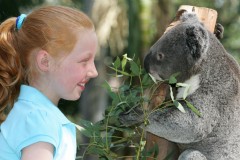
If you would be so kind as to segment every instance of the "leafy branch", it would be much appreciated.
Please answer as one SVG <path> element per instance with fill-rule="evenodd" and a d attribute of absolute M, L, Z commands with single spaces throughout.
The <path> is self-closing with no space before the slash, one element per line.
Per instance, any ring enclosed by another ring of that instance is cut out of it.
<path fill-rule="evenodd" d="M 142 68 L 139 60 L 129 58 L 125 53 L 121 60 L 118 56 L 109 68 L 114 72 L 108 75 L 119 78 L 123 78 L 122 83 L 117 89 L 112 88 L 106 80 L 103 86 L 107 91 L 111 100 L 111 104 L 105 109 L 104 119 L 94 124 L 85 120 L 81 120 L 77 128 L 82 134 L 91 140 L 88 144 L 78 145 L 85 150 L 83 155 L 78 159 L 84 159 L 85 154 L 97 155 L 100 160 L 111 160 L 121 158 L 128 158 L 130 157 L 137 160 L 144 159 L 153 155 L 153 160 L 158 155 L 158 146 L 155 145 L 154 147 L 147 151 L 145 148 L 146 141 L 144 136 L 145 132 L 144 129 L 140 128 L 141 123 L 127 127 L 120 124 L 119 119 L 120 114 L 134 111 L 136 107 L 140 107 L 143 112 L 143 124 L 147 125 L 149 115 L 157 110 L 172 106 L 177 107 L 181 112 L 185 113 L 185 109 L 180 102 L 185 102 L 190 109 L 199 116 L 201 116 L 200 112 L 189 102 L 186 99 L 190 87 L 188 84 L 178 83 L 176 78 L 179 74 L 177 73 L 172 75 L 169 79 L 159 83 L 155 78 L 150 75 Z M 170 94 L 171 100 L 165 101 L 158 106 L 154 106 L 154 109 L 149 112 L 146 108 L 146 106 L 151 100 L 156 89 L 161 83 L 168 83 L 170 88 Z M 173 86 L 178 88 L 181 87 L 185 88 L 182 99 L 176 99 L 173 94 Z M 126 150 L 130 150 L 132 152 L 128 155 L 124 155 Z M 151 90 L 149 94 L 145 94 L 146 90 Z M 136 113 L 137 116 L 142 116 L 137 113 Z"/>

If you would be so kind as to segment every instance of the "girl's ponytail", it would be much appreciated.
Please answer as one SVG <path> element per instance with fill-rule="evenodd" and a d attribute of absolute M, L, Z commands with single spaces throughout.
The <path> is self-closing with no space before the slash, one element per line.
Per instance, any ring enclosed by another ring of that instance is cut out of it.
<path fill-rule="evenodd" d="M 4 120 L 6 116 L 7 108 L 12 108 L 14 102 L 19 94 L 22 75 L 21 63 L 19 55 L 16 50 L 17 48 L 17 42 L 15 36 L 17 31 L 15 26 L 16 22 L 16 18 L 10 18 L 2 23 L 0 26 L 0 123 Z"/>

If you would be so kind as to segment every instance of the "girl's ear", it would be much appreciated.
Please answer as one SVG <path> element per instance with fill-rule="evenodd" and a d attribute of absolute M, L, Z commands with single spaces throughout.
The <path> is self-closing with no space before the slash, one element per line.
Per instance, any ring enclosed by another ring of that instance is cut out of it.
<path fill-rule="evenodd" d="M 49 69 L 49 61 L 50 57 L 48 56 L 50 56 L 47 51 L 43 50 L 39 50 L 36 55 L 36 59 L 38 68 L 42 71 L 48 71 Z"/>

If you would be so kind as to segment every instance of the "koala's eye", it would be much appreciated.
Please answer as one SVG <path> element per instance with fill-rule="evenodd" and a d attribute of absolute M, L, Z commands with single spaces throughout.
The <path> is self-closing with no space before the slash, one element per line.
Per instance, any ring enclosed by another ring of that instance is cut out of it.
<path fill-rule="evenodd" d="M 158 52 L 156 56 L 157 60 L 160 61 L 164 58 L 164 54 L 160 52 Z"/>

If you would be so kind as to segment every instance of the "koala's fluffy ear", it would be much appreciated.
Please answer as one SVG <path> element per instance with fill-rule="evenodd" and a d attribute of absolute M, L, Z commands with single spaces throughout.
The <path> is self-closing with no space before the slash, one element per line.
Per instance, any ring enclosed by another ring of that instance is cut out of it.
<path fill-rule="evenodd" d="M 180 19 L 187 27 L 185 31 L 186 37 L 186 43 L 191 55 L 192 55 L 193 59 L 195 59 L 196 60 L 205 55 L 209 45 L 209 37 L 208 32 L 206 28 L 204 28 L 203 24 L 199 21 L 195 13 L 192 13 L 184 12 L 181 17 Z"/>
<path fill-rule="evenodd" d="M 186 43 L 191 55 L 192 55 L 193 59 L 197 60 L 198 59 L 206 54 L 209 44 L 209 39 L 207 30 L 200 25 L 191 25 L 187 28 L 186 29 Z"/>

